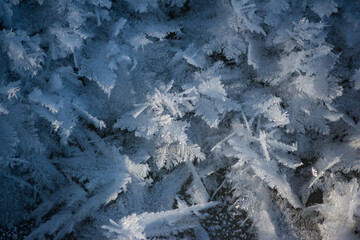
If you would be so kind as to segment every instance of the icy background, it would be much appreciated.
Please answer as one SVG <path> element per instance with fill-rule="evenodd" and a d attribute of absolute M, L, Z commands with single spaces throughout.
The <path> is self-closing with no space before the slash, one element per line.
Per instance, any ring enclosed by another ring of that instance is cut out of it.
<path fill-rule="evenodd" d="M 360 239 L 360 222 L 360 0 L 80 0 L 0 0 L 0 239 L 287 239 Z"/>

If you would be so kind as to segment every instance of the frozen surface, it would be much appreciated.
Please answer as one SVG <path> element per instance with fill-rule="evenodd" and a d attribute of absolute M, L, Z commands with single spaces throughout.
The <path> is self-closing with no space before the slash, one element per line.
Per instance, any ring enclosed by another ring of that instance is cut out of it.
<path fill-rule="evenodd" d="M 0 239 L 268 239 L 359 239 L 360 223 L 360 124 L 360 2 L 347 0 L 53 0 L 0 0 Z"/>

